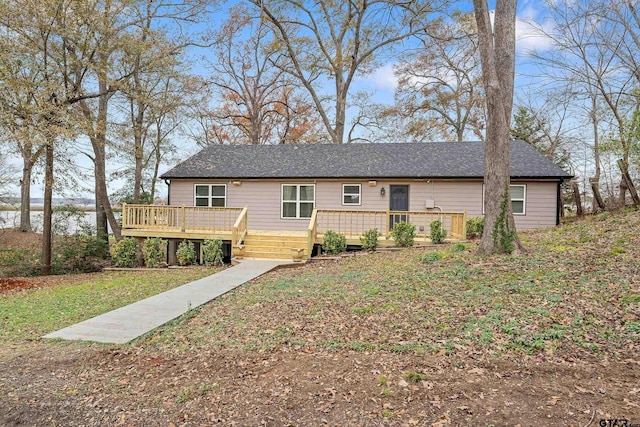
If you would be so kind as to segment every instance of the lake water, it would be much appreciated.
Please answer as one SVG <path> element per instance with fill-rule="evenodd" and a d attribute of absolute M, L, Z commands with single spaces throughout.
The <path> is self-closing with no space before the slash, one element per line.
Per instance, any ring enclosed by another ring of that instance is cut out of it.
<path fill-rule="evenodd" d="M 61 234 L 73 234 L 80 231 L 82 226 L 88 226 L 93 231 L 95 231 L 96 212 L 80 212 L 69 217 L 63 213 L 57 212 L 53 212 L 53 218 L 54 232 Z M 20 211 L 0 211 L 0 228 L 11 228 L 18 227 L 20 223 Z M 42 232 L 43 220 L 43 211 L 31 211 L 31 221 L 32 227 L 35 232 Z M 110 226 L 108 231 L 111 232 Z"/>

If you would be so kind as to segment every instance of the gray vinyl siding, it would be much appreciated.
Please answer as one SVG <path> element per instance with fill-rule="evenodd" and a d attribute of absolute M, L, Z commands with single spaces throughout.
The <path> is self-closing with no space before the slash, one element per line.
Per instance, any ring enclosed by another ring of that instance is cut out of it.
<path fill-rule="evenodd" d="M 315 206 L 320 209 L 365 210 L 383 211 L 389 209 L 389 185 L 409 185 L 409 210 L 424 211 L 426 199 L 433 199 L 436 206 L 445 211 L 466 211 L 468 217 L 482 216 L 482 183 L 478 181 L 427 181 L 405 180 L 377 180 L 376 186 L 369 186 L 369 180 L 242 180 L 240 185 L 234 185 L 232 181 L 222 180 L 188 180 L 172 179 L 170 187 L 170 197 L 171 205 L 194 206 L 194 183 L 227 184 L 227 207 L 248 207 L 249 228 L 257 230 L 304 230 L 308 227 L 309 219 L 281 219 L 281 187 L 283 183 L 300 184 L 316 184 Z M 557 182 L 517 182 L 513 184 L 526 184 L 526 214 L 514 217 L 519 230 L 556 226 Z M 361 205 L 342 205 L 342 184 L 361 184 Z M 384 186 L 386 195 L 381 197 L 380 191 Z"/>

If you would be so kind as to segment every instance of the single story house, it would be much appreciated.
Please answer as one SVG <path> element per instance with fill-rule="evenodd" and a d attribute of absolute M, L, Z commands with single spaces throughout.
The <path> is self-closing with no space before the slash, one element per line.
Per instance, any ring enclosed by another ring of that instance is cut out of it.
<path fill-rule="evenodd" d="M 388 232 L 398 220 L 415 224 L 419 238 L 428 239 L 430 221 L 440 218 L 452 238 L 464 238 L 466 218 L 483 216 L 484 143 L 480 142 L 436 142 L 432 143 L 390 143 L 298 145 L 211 145 L 160 176 L 169 186 L 169 206 L 125 206 L 123 218 L 123 234 L 138 237 L 158 236 L 175 240 L 221 238 L 230 244 L 236 256 L 288 258 L 295 254 L 303 258 L 310 257 L 323 232 L 330 229 L 347 235 L 351 244 L 359 244 L 358 237 L 366 230 L 376 228 L 383 233 L 382 241 L 389 239 Z M 511 201 L 517 227 L 521 230 L 555 226 L 560 220 L 560 184 L 572 177 L 523 141 L 513 141 L 511 147 Z"/>

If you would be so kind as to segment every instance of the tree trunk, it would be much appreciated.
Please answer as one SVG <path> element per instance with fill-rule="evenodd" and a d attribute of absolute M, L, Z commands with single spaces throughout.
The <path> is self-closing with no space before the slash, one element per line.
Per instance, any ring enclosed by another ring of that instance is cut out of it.
<path fill-rule="evenodd" d="M 475 16 L 478 28 L 479 46 L 487 108 L 487 133 L 485 145 L 485 174 L 484 178 L 485 188 L 485 229 L 477 252 L 481 255 L 489 255 L 510 250 L 504 246 L 501 236 L 495 235 L 499 228 L 513 237 L 514 251 L 524 249 L 517 238 L 509 196 L 510 174 L 510 120 L 513 101 L 513 93 L 515 58 L 515 19 L 517 2 L 512 0 L 497 0 L 493 31 L 486 0 L 474 0 Z M 508 199 L 503 213 L 501 204 L 506 196 Z M 496 227 L 499 221 L 504 222 Z"/>
<path fill-rule="evenodd" d="M 96 199 L 101 201 L 101 207 L 115 237 L 117 241 L 121 240 L 121 231 L 120 226 L 116 220 L 108 197 L 108 193 L 106 183 L 106 173 L 105 150 L 104 143 L 99 145 L 94 145 L 95 162 L 94 165 L 96 184 Z M 97 231 L 104 231 L 103 236 L 108 240 L 108 230 L 105 223 L 104 229 Z"/>
<path fill-rule="evenodd" d="M 96 208 L 96 235 L 108 242 L 108 222 L 106 214 L 104 208 L 104 204 L 99 195 L 98 183 L 97 180 L 94 183 L 95 204 Z M 94 163 L 94 173 L 96 169 L 96 167 Z"/>
<path fill-rule="evenodd" d="M 157 127 L 156 146 L 154 150 L 155 157 L 153 173 L 151 184 L 150 197 L 153 202 L 155 199 L 156 188 L 156 184 L 158 177 L 159 173 L 159 169 L 162 158 L 161 154 L 161 142 L 162 138 L 161 133 L 161 126 L 157 123 Z"/>
<path fill-rule="evenodd" d="M 32 227 L 30 219 L 30 212 L 31 178 L 33 166 L 32 162 L 26 159 L 23 159 L 23 166 L 22 179 L 20 183 L 21 189 L 20 221 L 19 231 L 24 232 L 32 232 Z"/>
<path fill-rule="evenodd" d="M 620 181 L 619 186 L 618 205 L 620 209 L 625 208 L 626 204 L 626 195 L 627 189 L 628 189 L 625 181 L 623 177 Z"/>
<path fill-rule="evenodd" d="M 43 233 L 42 248 L 41 271 L 42 275 L 51 275 L 52 245 L 52 196 L 54 176 L 53 171 L 54 157 L 53 140 L 47 140 L 45 151 L 45 183 L 44 192 Z"/>
<path fill-rule="evenodd" d="M 597 105 L 596 98 L 593 94 L 591 97 L 592 103 L 591 115 L 593 127 L 594 141 L 594 154 L 595 172 L 594 176 L 589 179 L 589 182 L 593 193 L 592 212 L 603 211 L 606 209 L 605 205 L 600 193 L 599 187 L 599 183 L 601 172 L 600 160 L 599 139 L 598 121 L 597 112 Z"/>
<path fill-rule="evenodd" d="M 135 157 L 134 183 L 133 194 L 133 204 L 140 204 L 140 198 L 142 182 L 143 157 L 143 153 L 141 124 L 138 124 L 137 119 L 134 128 L 134 135 Z"/>
<path fill-rule="evenodd" d="M 593 199 L 593 212 L 604 211 L 606 208 L 604 201 L 602 198 L 599 187 L 599 180 L 595 177 L 589 178 L 590 185 L 592 189 L 594 201 Z"/>
<path fill-rule="evenodd" d="M 576 212 L 577 216 L 582 217 L 584 214 L 581 198 L 579 188 L 577 183 L 574 179 L 571 182 L 571 187 L 574 201 L 576 205 Z"/>
<path fill-rule="evenodd" d="M 101 75 L 98 82 L 101 95 L 98 98 L 98 109 L 95 121 L 95 126 L 90 136 L 92 147 L 94 154 L 93 161 L 94 163 L 97 218 L 96 228 L 98 237 L 103 238 L 108 245 L 108 234 L 107 221 L 117 241 L 121 240 L 121 233 L 120 226 L 116 220 L 109 200 L 106 182 L 106 141 L 107 119 L 108 103 L 113 93 L 109 92 L 106 77 Z M 85 116 L 89 121 L 93 116 L 87 102 L 81 104 Z"/>
<path fill-rule="evenodd" d="M 637 208 L 640 204 L 640 199 L 634 185 L 629 173 L 628 167 L 628 163 L 624 160 L 620 158 L 617 163 L 622 175 L 622 178 L 626 185 L 626 187 L 630 194 L 634 205 Z"/>

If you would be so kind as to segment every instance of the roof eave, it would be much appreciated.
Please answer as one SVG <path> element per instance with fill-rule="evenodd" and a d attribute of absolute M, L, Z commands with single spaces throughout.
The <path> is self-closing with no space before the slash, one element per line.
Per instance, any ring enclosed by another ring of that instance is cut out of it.
<path fill-rule="evenodd" d="M 484 179 L 484 176 L 409 176 L 405 175 L 397 176 L 277 176 L 267 177 L 245 176 L 175 176 L 161 175 L 159 179 L 186 179 L 199 180 L 203 179 L 222 180 L 244 180 L 295 179 L 307 180 L 312 179 L 316 180 L 321 179 L 331 179 L 368 180 L 419 179 L 424 180 L 445 180 L 478 179 Z M 524 179 L 537 180 L 544 180 L 563 181 L 572 179 L 574 175 L 560 176 L 553 175 L 549 176 L 536 176 L 512 175 L 510 179 L 526 180 Z"/>

